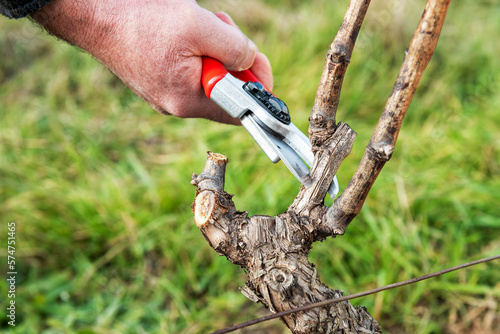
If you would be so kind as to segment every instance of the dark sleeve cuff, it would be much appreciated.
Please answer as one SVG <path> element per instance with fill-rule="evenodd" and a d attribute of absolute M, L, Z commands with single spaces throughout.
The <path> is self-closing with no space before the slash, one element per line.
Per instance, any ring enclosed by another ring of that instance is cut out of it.
<path fill-rule="evenodd" d="M 16 19 L 24 17 L 41 8 L 53 0 L 0 0 L 0 14 L 7 17 Z"/>

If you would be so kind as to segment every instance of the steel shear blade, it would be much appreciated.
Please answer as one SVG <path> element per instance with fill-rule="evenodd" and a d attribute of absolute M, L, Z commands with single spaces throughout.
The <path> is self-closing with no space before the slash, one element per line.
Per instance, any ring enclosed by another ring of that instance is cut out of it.
<path fill-rule="evenodd" d="M 309 140 L 291 121 L 287 106 L 279 99 L 270 93 L 249 70 L 238 72 L 228 72 L 220 62 L 211 58 L 203 57 L 203 65 L 202 82 L 206 95 L 234 118 L 238 118 L 249 133 L 273 163 L 282 160 L 290 171 L 307 189 L 313 184 L 307 166 L 311 166 L 314 158 Z M 328 191 L 333 199 L 339 191 L 338 180 L 335 175 Z"/>

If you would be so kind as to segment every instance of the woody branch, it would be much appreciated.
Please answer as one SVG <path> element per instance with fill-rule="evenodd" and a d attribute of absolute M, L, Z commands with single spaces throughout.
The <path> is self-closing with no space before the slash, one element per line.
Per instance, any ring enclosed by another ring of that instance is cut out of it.
<path fill-rule="evenodd" d="M 435 50 L 448 8 L 451 0 L 429 0 L 426 5 L 420 21 L 414 34 L 392 91 L 374 132 L 357 169 L 347 187 L 337 199 L 327 213 L 327 225 L 338 234 L 343 234 L 348 225 L 361 209 L 372 186 L 384 165 L 391 158 L 402 123 L 425 69 Z"/>

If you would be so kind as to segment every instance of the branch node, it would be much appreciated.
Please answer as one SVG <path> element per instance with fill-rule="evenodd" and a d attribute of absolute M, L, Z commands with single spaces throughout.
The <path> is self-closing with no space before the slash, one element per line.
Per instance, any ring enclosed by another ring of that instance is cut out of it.
<path fill-rule="evenodd" d="M 270 288 L 277 292 L 282 293 L 292 287 L 295 282 L 294 277 L 292 273 L 288 268 L 282 267 L 275 267 L 269 271 L 265 278 L 266 282 Z"/>
<path fill-rule="evenodd" d="M 391 144 L 385 143 L 383 143 L 379 145 L 373 145 L 371 144 L 367 146 L 367 150 L 377 159 L 383 161 L 389 161 L 392 156 L 395 147 Z"/>
<path fill-rule="evenodd" d="M 198 190 L 205 190 L 222 191 L 224 190 L 225 176 L 226 167 L 228 160 L 225 155 L 209 151 L 206 162 L 203 172 L 199 176 L 195 173 L 193 174 L 191 184 L 196 186 Z"/>
<path fill-rule="evenodd" d="M 329 53 L 329 60 L 334 64 L 349 64 L 350 62 L 351 52 L 349 52 L 349 48 L 347 45 L 341 44 L 337 44 L 333 43 L 331 46 Z"/>
<path fill-rule="evenodd" d="M 345 229 L 343 228 L 338 227 L 340 228 L 334 228 L 332 232 L 333 235 L 344 235 L 345 231 Z"/>

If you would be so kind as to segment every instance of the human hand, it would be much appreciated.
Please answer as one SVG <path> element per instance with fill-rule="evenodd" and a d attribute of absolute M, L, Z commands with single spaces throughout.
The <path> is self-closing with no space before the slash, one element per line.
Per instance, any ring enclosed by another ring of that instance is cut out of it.
<path fill-rule="evenodd" d="M 225 123 L 239 124 L 239 120 L 235 120 L 206 97 L 201 86 L 202 56 L 209 56 L 222 62 L 228 70 L 242 70 L 250 68 L 266 87 L 272 88 L 273 81 L 270 63 L 265 55 L 259 52 L 255 44 L 242 33 L 226 13 L 212 13 L 202 8 L 193 0 L 156 0 L 150 1 L 136 0 L 108 1 L 98 0 L 79 1 L 69 0 L 55 0 L 31 16 L 53 34 L 87 51 L 106 66 L 139 96 L 146 100 L 156 111 L 184 118 L 201 117 Z"/>

